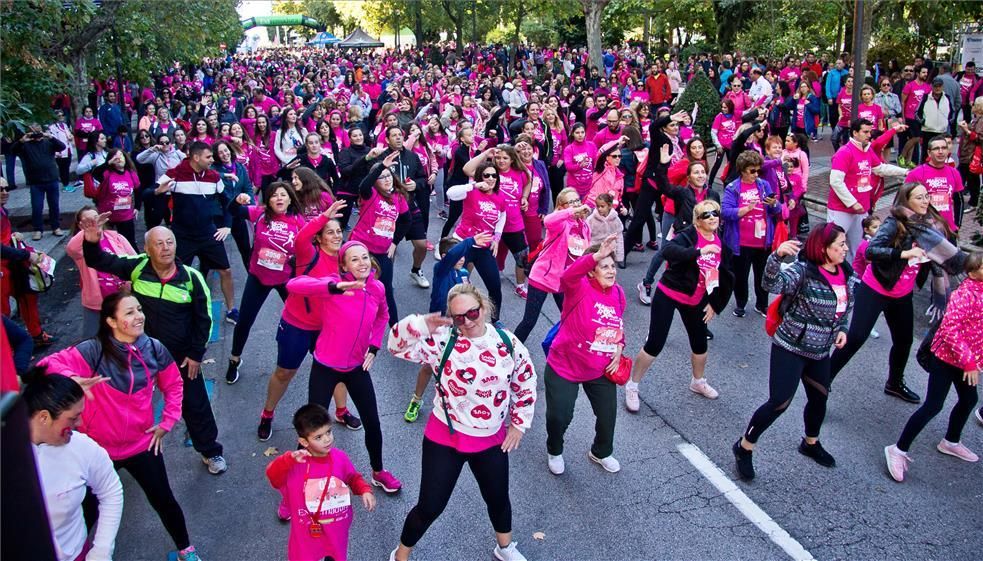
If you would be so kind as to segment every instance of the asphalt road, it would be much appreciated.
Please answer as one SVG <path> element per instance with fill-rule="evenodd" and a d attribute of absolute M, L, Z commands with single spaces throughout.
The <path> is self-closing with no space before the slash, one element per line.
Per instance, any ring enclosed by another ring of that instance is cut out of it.
<path fill-rule="evenodd" d="M 824 468 L 795 452 L 802 432 L 802 390 L 786 414 L 762 437 L 755 457 L 758 479 L 724 494 L 735 475 L 730 446 L 742 432 L 753 410 L 767 398 L 769 345 L 760 316 L 734 317 L 728 312 L 714 321 L 707 376 L 721 397 L 713 402 L 689 392 L 689 348 L 678 317 L 665 350 L 642 383 L 643 407 L 637 415 L 620 409 L 614 450 L 624 469 L 610 475 L 585 458 L 593 435 L 593 416 L 582 394 L 566 441 L 567 473 L 557 478 L 546 470 L 544 400 L 537 406 L 534 425 L 510 459 L 514 537 L 529 560 L 780 560 L 811 557 L 819 560 L 898 559 L 971 560 L 983 556 L 983 465 L 965 463 L 935 451 L 955 396 L 915 443 L 911 452 L 915 461 L 904 484 L 896 484 L 886 473 L 882 448 L 893 442 L 915 407 L 882 394 L 889 341 L 883 319 L 877 326 L 883 336 L 869 341 L 833 386 L 821 442 L 837 458 L 837 468 Z M 259 443 L 254 432 L 276 353 L 274 334 L 282 305 L 271 295 L 255 325 L 244 355 L 243 377 L 232 387 L 223 382 L 233 326 L 221 323 L 222 339 L 209 347 L 205 375 L 217 379 L 213 405 L 230 470 L 222 476 L 209 475 L 193 450 L 181 444 L 181 425 L 164 441 L 171 483 L 187 518 L 193 542 L 207 561 L 251 561 L 285 559 L 288 529 L 275 518 L 278 496 L 264 477 L 269 445 L 281 451 L 296 447 L 289 416 L 306 401 L 308 358 L 280 407 L 271 441 Z M 349 550 L 351 561 L 385 560 L 397 542 L 403 519 L 418 497 L 423 419 L 411 425 L 401 419 L 415 379 L 416 367 L 382 352 L 372 371 L 382 419 L 385 464 L 405 483 L 401 495 L 379 497 L 379 509 L 369 514 L 357 506 Z M 465 469 L 448 507 L 417 547 L 413 559 L 442 560 L 492 559 L 493 533 L 475 483 Z M 125 561 L 163 560 L 173 545 L 139 489 L 124 473 L 126 503 L 114 558 Z M 61 346 L 75 341 L 80 318 L 75 269 L 63 258 L 55 289 L 42 297 L 42 316 Z M 634 289 L 652 252 L 631 255 L 629 268 L 618 275 L 628 294 L 628 352 L 636 353 L 646 336 L 649 309 L 639 304 Z M 397 257 L 396 294 L 402 314 L 426 312 L 429 294 L 408 281 L 410 252 L 402 247 Z M 369 470 L 362 434 L 338 428 L 335 441 L 367 476 Z M 503 320 L 509 328 L 520 320 L 524 302 L 514 295 L 512 279 L 503 279 Z M 539 343 L 558 314 L 550 300 L 529 341 L 538 368 L 544 364 Z M 722 470 L 716 486 L 680 450 L 694 451 L 689 442 Z M 983 429 L 971 418 L 962 438 L 967 447 L 983 453 Z M 908 366 L 908 385 L 923 394 L 927 376 L 912 359 Z M 237 289 L 241 292 L 245 275 L 236 256 L 232 260 Z M 765 514 L 746 516 L 755 503 Z M 924 311 L 922 296 L 916 312 Z"/>

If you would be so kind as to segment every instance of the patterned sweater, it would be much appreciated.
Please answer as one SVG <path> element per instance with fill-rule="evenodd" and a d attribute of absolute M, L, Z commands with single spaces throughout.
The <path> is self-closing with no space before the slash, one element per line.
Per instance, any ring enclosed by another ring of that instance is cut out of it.
<path fill-rule="evenodd" d="M 795 262 L 792 266 L 782 269 L 780 258 L 774 252 L 768 258 L 762 282 L 763 289 L 775 294 L 783 294 L 785 298 L 794 298 L 787 305 L 783 320 L 773 338 L 775 344 L 791 352 L 813 360 L 820 360 L 827 356 L 838 332 L 847 332 L 848 323 L 854 303 L 854 291 L 857 280 L 850 265 L 843 263 L 840 267 L 847 275 L 847 308 L 838 318 L 836 313 L 837 297 L 831 285 L 819 271 L 818 266 L 801 260 Z"/>

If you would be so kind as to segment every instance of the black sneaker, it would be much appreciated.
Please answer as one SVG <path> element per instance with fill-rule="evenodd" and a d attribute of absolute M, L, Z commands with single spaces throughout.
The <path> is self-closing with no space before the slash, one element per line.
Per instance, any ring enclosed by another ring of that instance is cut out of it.
<path fill-rule="evenodd" d="M 901 399 L 907 402 L 916 404 L 920 403 L 921 399 L 919 395 L 911 390 L 902 382 L 899 384 L 893 384 L 889 383 L 884 386 L 884 393 Z"/>
<path fill-rule="evenodd" d="M 762 308 L 756 305 L 755 307 L 755 311 L 763 318 L 767 318 L 767 308 Z"/>
<path fill-rule="evenodd" d="M 350 430 L 357 431 L 362 429 L 362 423 L 359 418 L 354 415 L 349 411 L 347 411 L 341 417 L 335 416 L 335 421 L 338 423 L 343 425 Z"/>
<path fill-rule="evenodd" d="M 241 357 L 238 361 L 229 360 L 226 375 L 226 380 L 227 384 L 233 384 L 237 382 L 239 378 L 239 371 L 241 367 L 242 363 Z"/>
<path fill-rule="evenodd" d="M 752 451 L 746 450 L 740 446 L 741 440 L 740 438 L 735 443 L 732 448 L 736 461 L 737 470 L 742 479 L 751 480 L 755 478 L 755 473 L 752 461 Z"/>
<path fill-rule="evenodd" d="M 819 441 L 813 444 L 807 444 L 806 440 L 803 438 L 798 448 L 799 453 L 803 455 L 811 458 L 817 463 L 825 467 L 835 467 L 836 463 L 834 458 L 824 449 Z"/>
<path fill-rule="evenodd" d="M 711 330 L 710 331 L 708 327 L 705 327 L 705 332 L 707 341 L 708 340 L 712 340 L 714 339 L 714 335 Z"/>
<path fill-rule="evenodd" d="M 735 317 L 741 318 L 745 317 L 746 313 L 745 309 L 742 307 L 735 307 L 732 312 Z"/>
<path fill-rule="evenodd" d="M 267 441 L 271 438 L 272 430 L 272 422 L 273 418 L 269 417 L 261 416 L 261 417 L 257 431 L 257 436 L 260 441 Z"/>

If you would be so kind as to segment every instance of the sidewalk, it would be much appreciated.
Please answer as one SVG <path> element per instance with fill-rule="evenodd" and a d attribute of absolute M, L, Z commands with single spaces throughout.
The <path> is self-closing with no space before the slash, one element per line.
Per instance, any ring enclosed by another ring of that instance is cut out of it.
<path fill-rule="evenodd" d="M 6 207 L 14 231 L 23 234 L 27 244 L 42 252 L 46 253 L 57 261 L 64 257 L 64 245 L 70 237 L 75 214 L 83 205 L 92 204 L 90 200 L 84 197 L 81 185 L 74 193 L 60 192 L 59 207 L 61 217 L 60 226 L 66 235 L 62 237 L 55 236 L 51 233 L 48 222 L 48 206 L 46 200 L 44 208 L 44 224 L 45 230 L 41 240 L 36 241 L 30 240 L 33 229 L 31 222 L 31 191 L 25 182 L 19 158 L 15 172 L 18 188 L 9 192 L 9 197 Z M 72 163 L 72 171 L 74 174 L 75 162 Z"/>

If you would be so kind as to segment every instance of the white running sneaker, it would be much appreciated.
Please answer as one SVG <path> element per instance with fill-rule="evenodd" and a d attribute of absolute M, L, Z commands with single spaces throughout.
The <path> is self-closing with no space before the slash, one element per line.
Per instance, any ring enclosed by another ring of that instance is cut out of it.
<path fill-rule="evenodd" d="M 556 456 L 548 454 L 548 467 L 550 472 L 555 475 L 560 475 L 564 473 L 565 469 L 565 463 L 562 454 Z"/>
<path fill-rule="evenodd" d="M 879 333 L 876 329 L 872 329 L 870 335 L 870 337 L 874 339 L 878 339 L 880 338 L 880 334 Z"/>
<path fill-rule="evenodd" d="M 431 285 L 427 278 L 422 273 L 416 273 L 410 272 L 410 279 L 420 288 L 425 289 L 430 288 Z"/>
<path fill-rule="evenodd" d="M 693 392 L 703 396 L 709 399 L 718 399 L 719 393 L 706 382 L 705 378 L 693 379 L 688 388 Z"/>
<path fill-rule="evenodd" d="M 639 412 L 640 406 L 639 387 L 639 383 L 628 381 L 625 386 L 625 405 L 628 411 L 635 413 Z"/>
<path fill-rule="evenodd" d="M 440 261 L 441 257 L 439 248 L 439 244 L 434 248 L 433 253 L 434 257 L 436 261 Z"/>
<path fill-rule="evenodd" d="M 588 451 L 588 458 L 592 461 L 598 464 L 605 470 L 610 473 L 616 473 L 620 471 L 621 467 L 619 461 L 613 457 L 613 455 L 602 458 L 595 457 L 592 452 Z"/>
<path fill-rule="evenodd" d="M 497 544 L 493 552 L 494 557 L 500 561 L 528 561 L 517 549 L 515 542 L 511 542 L 506 548 L 502 548 Z"/>

